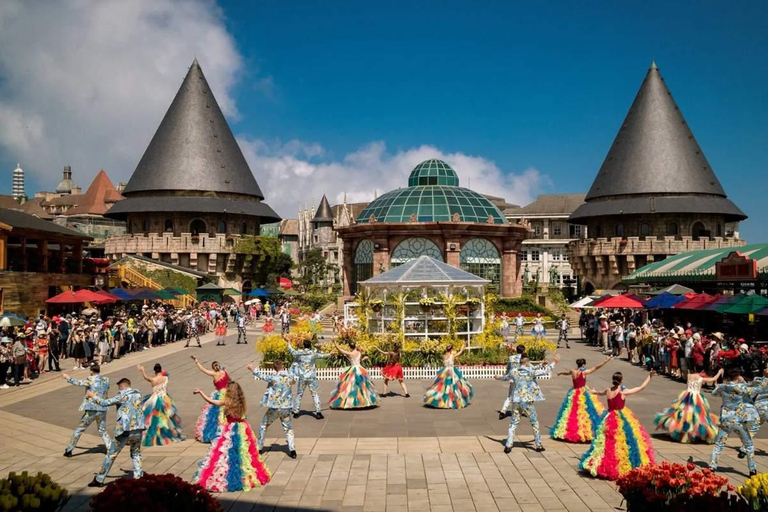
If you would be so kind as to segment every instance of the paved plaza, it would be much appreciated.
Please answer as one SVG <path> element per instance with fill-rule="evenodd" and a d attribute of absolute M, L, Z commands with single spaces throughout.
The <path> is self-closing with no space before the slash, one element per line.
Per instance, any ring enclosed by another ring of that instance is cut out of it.
<path fill-rule="evenodd" d="M 384 398 L 380 408 L 361 411 L 325 410 L 325 420 L 317 420 L 307 412 L 294 421 L 299 459 L 289 459 L 281 429 L 276 422 L 268 433 L 265 461 L 274 478 L 267 486 L 250 492 L 219 495 L 226 509 L 234 511 L 264 510 L 423 511 L 558 510 L 578 511 L 623 509 L 622 501 L 613 484 L 587 477 L 577 471 L 578 459 L 588 446 L 544 440 L 546 453 L 533 452 L 531 426 L 523 419 L 513 453 L 505 456 L 502 444 L 509 422 L 498 420 L 498 410 L 506 394 L 507 384 L 491 380 L 472 381 L 476 395 L 469 408 L 462 410 L 430 410 L 421 406 L 421 396 L 430 381 L 406 381 L 412 397 L 392 396 Z M 88 500 L 97 490 L 86 488 L 105 455 L 94 427 L 86 433 L 71 460 L 61 455 L 78 417 L 83 390 L 67 384 L 58 374 L 47 374 L 30 385 L 0 393 L 0 423 L 6 434 L 0 441 L 0 471 L 45 471 L 74 494 L 66 510 L 86 510 Z M 189 356 L 194 353 L 205 366 L 218 359 L 243 386 L 249 399 L 249 419 L 256 428 L 264 411 L 257 405 L 266 385 L 253 379 L 244 366 L 258 359 L 254 345 L 256 331 L 251 331 L 249 345 L 235 345 L 231 335 L 225 347 L 216 347 L 207 336 L 202 348 L 183 348 L 183 342 L 129 355 L 104 367 L 103 371 L 113 382 L 126 375 L 138 389 L 149 394 L 150 385 L 142 380 L 135 366 L 142 363 L 149 370 L 158 361 L 170 374 L 169 390 L 179 409 L 187 435 L 191 435 L 203 401 L 191 393 L 195 386 L 210 392 L 211 379 L 198 371 Z M 173 473 L 190 480 L 209 446 L 189 440 L 171 446 L 143 449 L 144 469 L 151 473 Z M 669 404 L 685 385 L 657 376 L 646 391 L 627 402 L 651 433 L 653 416 Z M 571 384 L 567 376 L 539 382 L 548 400 L 537 405 L 543 435 L 547 436 L 560 403 Z M 682 445 L 654 435 L 657 458 L 679 462 L 691 460 L 701 466 L 709 459 L 710 445 Z M 590 386 L 600 389 L 609 385 L 612 372 L 623 371 L 627 386 L 638 385 L 648 374 L 618 359 L 590 378 Z M 594 349 L 575 342 L 572 349 L 561 349 L 560 370 L 573 367 L 576 357 L 586 357 L 590 366 L 603 359 Z M 724 452 L 720 468 L 735 484 L 743 481 L 747 474 L 746 462 L 738 459 L 731 447 Z M 768 432 L 763 430 L 756 440 L 758 471 L 768 471 Z M 131 466 L 126 449 L 118 459 L 108 481 L 128 473 Z M 320 381 L 324 409 L 334 381 Z M 306 393 L 303 407 L 312 410 L 311 397 Z M 719 398 L 709 397 L 712 407 L 719 408 Z M 86 377 L 87 370 L 71 373 L 76 378 Z M 110 433 L 115 414 L 109 413 Z M 736 447 L 736 439 L 731 439 L 728 446 Z M 397 383 L 390 390 L 400 393 Z"/>

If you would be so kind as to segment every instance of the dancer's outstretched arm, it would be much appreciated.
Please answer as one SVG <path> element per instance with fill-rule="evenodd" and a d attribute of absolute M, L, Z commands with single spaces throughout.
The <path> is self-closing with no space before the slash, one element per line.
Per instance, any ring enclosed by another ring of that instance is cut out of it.
<path fill-rule="evenodd" d="M 623 393 L 626 396 L 638 393 L 645 389 L 651 381 L 652 377 L 656 374 L 655 371 L 651 371 L 648 376 L 643 383 L 639 386 L 635 388 L 624 390 Z"/>
<path fill-rule="evenodd" d="M 141 373 L 144 379 L 148 382 L 153 384 L 154 386 L 154 381 L 152 378 L 148 377 L 143 366 L 142 365 L 138 365 L 137 368 Z"/>
<path fill-rule="evenodd" d="M 219 406 L 223 405 L 223 401 L 221 400 L 215 400 L 206 395 L 202 390 L 196 388 L 193 391 L 194 394 L 198 394 L 207 402 L 212 405 Z"/>
<path fill-rule="evenodd" d="M 607 356 L 605 360 L 594 367 L 586 370 L 583 372 L 586 376 L 598 370 L 604 366 L 614 358 L 611 356 Z"/>
<path fill-rule="evenodd" d="M 191 357 L 201 372 L 209 376 L 214 377 L 216 376 L 216 372 L 207 369 L 200 364 L 196 356 L 194 355 L 189 356 Z"/>
<path fill-rule="evenodd" d="M 724 373 L 724 372 L 723 368 L 720 368 L 718 372 L 713 377 L 709 378 L 702 378 L 702 380 L 703 384 L 707 384 L 707 385 L 716 383 L 719 379 Z"/>

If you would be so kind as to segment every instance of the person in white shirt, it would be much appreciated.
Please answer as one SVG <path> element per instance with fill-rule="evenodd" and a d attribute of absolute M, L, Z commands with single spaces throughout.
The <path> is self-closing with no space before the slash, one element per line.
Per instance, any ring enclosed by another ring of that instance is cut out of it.
<path fill-rule="evenodd" d="M 517 317 L 515 317 L 515 327 L 516 325 L 515 338 L 516 338 L 523 335 L 524 333 L 524 328 L 525 320 L 522 314 L 523 313 L 518 313 Z"/>
<path fill-rule="evenodd" d="M 557 343 L 557 346 L 560 347 L 560 342 L 564 340 L 566 344 L 566 348 L 570 348 L 568 337 L 568 330 L 570 326 L 569 322 L 565 313 L 563 313 L 561 319 L 557 321 L 557 325 L 559 332 Z"/>

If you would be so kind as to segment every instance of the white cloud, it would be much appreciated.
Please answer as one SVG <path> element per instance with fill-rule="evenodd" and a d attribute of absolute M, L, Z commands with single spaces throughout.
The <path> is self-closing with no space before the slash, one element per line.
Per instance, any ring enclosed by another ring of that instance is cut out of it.
<path fill-rule="evenodd" d="M 284 218 L 296 217 L 298 206 L 317 204 L 324 193 L 332 204 L 341 203 L 346 192 L 348 202 L 370 201 L 376 192 L 380 194 L 393 189 L 406 186 L 409 173 L 419 163 L 430 158 L 443 159 L 457 171 L 461 185 L 483 193 L 505 198 L 507 202 L 524 205 L 532 201 L 541 190 L 551 185 L 550 179 L 532 167 L 518 172 L 502 172 L 495 163 L 485 158 L 458 153 L 446 153 L 429 144 L 393 153 L 388 152 L 384 142 L 371 143 L 337 161 L 322 161 L 323 150 L 320 145 L 291 141 L 285 144 L 240 139 L 239 143 L 266 197 L 266 201 Z"/>
<path fill-rule="evenodd" d="M 231 93 L 243 60 L 224 24 L 222 12 L 212 0 L 70 0 L 63 2 L 4 0 L 0 6 L 0 151 L 7 160 L 21 162 L 25 170 L 34 174 L 47 186 L 56 186 L 64 163 L 72 165 L 76 182 L 85 187 L 100 168 L 105 168 L 114 180 L 127 180 L 168 107 L 193 59 L 197 57 L 224 112 L 230 117 L 238 115 Z"/>

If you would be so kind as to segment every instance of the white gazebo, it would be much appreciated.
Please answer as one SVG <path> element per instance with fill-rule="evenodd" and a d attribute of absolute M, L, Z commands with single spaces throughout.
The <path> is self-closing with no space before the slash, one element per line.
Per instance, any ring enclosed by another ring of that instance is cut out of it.
<path fill-rule="evenodd" d="M 437 337 L 449 334 L 451 321 L 456 323 L 455 334 L 470 341 L 472 336 L 483 332 L 485 323 L 485 287 L 490 281 L 428 256 L 423 255 L 360 283 L 368 297 L 368 304 L 375 303 L 372 314 L 367 315 L 369 332 L 385 332 L 388 324 L 399 322 L 404 336 L 420 338 Z M 359 302 L 345 304 L 345 324 L 354 325 L 359 322 Z M 460 312 L 451 318 L 446 312 L 446 307 L 455 306 Z"/>

